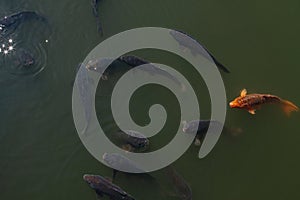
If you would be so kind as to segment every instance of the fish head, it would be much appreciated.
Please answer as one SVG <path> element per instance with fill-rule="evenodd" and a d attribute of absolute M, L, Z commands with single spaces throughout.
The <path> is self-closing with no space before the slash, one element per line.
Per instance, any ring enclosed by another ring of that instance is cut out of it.
<path fill-rule="evenodd" d="M 116 156 L 113 154 L 108 153 L 104 153 L 102 157 L 103 161 L 105 162 L 110 166 L 115 166 L 115 165 L 117 162 Z"/>
<path fill-rule="evenodd" d="M 149 145 L 149 139 L 147 137 L 140 133 L 135 131 L 129 130 L 131 131 L 124 131 L 126 134 L 130 136 L 128 139 L 128 143 L 136 148 L 142 149 L 143 148 L 147 148 Z"/>
<path fill-rule="evenodd" d="M 21 66 L 22 65 L 24 67 L 28 67 L 35 64 L 35 60 L 34 58 L 29 51 L 21 49 L 22 50 L 17 51 L 18 60 Z"/>
<path fill-rule="evenodd" d="M 100 185 L 102 181 L 101 177 L 97 175 L 93 175 L 85 174 L 83 177 L 84 181 L 88 182 L 87 183 L 92 189 L 97 190 L 98 186 Z"/>
<path fill-rule="evenodd" d="M 240 100 L 242 98 L 239 97 L 235 99 L 229 103 L 229 106 L 232 108 L 240 108 L 241 107 Z"/>
<path fill-rule="evenodd" d="M 134 147 L 132 148 L 136 148 L 136 150 L 143 151 L 147 149 L 148 149 L 149 145 L 149 139 L 147 138 L 133 138 L 133 140 L 127 143 L 131 144 L 129 145 Z"/>
<path fill-rule="evenodd" d="M 147 138 L 140 138 L 138 144 L 140 149 L 141 148 L 147 148 L 149 145 L 149 139 Z"/>
<path fill-rule="evenodd" d="M 183 126 L 182 131 L 185 132 L 187 131 L 189 126 L 188 125 L 187 121 L 182 121 Z"/>
<path fill-rule="evenodd" d="M 197 132 L 198 126 L 200 121 L 198 120 L 194 120 L 189 122 L 185 121 L 182 122 L 183 126 L 182 131 L 185 133 L 192 133 Z"/>

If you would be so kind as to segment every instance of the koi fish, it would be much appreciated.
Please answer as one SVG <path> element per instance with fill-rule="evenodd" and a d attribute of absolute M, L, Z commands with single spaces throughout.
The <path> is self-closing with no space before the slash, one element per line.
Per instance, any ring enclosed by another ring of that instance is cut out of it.
<path fill-rule="evenodd" d="M 260 108 L 261 105 L 269 103 L 275 103 L 280 105 L 285 113 L 289 116 L 291 112 L 300 110 L 298 108 L 298 107 L 291 102 L 280 98 L 280 97 L 274 95 L 268 94 L 247 94 L 247 90 L 243 89 L 240 94 L 240 96 L 235 99 L 229 103 L 229 104 L 231 108 L 235 108 L 246 109 L 249 113 L 254 114 L 255 114 L 256 109 Z"/>
<path fill-rule="evenodd" d="M 194 143 L 196 146 L 200 146 L 201 144 L 201 142 L 204 138 L 208 130 L 210 123 L 212 127 L 213 128 L 217 128 L 223 125 L 222 124 L 222 123 L 218 121 L 214 120 L 193 120 L 189 122 L 183 121 L 183 129 L 182 129 L 184 133 L 190 133 L 190 134 L 195 132 L 197 133 L 195 138 Z"/>
<path fill-rule="evenodd" d="M 99 175 L 95 175 L 85 174 L 83 177 L 83 178 L 88 184 L 96 193 L 97 195 L 97 199 L 99 199 L 103 197 L 104 195 L 108 196 L 111 200 L 134 200 L 134 198 L 129 194 L 123 190 L 123 189 L 109 181 L 109 180 Z"/>
<path fill-rule="evenodd" d="M 215 63 L 217 67 L 227 73 L 230 73 L 230 71 L 222 64 L 209 52 L 207 48 L 206 48 L 195 39 L 193 37 L 182 31 L 176 30 L 172 30 L 171 29 L 170 34 L 178 43 L 181 47 L 185 48 L 190 49 L 191 53 L 195 56 L 199 54 L 205 57 L 209 60 Z M 204 49 L 206 52 L 205 54 L 203 51 Z M 202 46 L 203 50 L 201 48 Z"/>
<path fill-rule="evenodd" d="M 98 34 L 99 32 L 102 37 L 103 35 L 103 30 L 102 25 L 98 11 L 98 5 L 100 1 L 101 0 L 92 0 L 91 3 L 92 8 L 93 10 L 93 14 L 96 19 Z"/>
<path fill-rule="evenodd" d="M 11 15 L 7 16 L 4 17 L 0 19 L 0 27 L 5 28 L 6 28 L 10 27 L 14 25 L 16 26 L 20 24 L 22 22 L 28 19 L 36 19 L 44 21 L 46 21 L 46 19 L 42 16 L 41 16 L 35 12 L 31 11 L 20 11 L 22 12 L 15 13 Z"/>
<path fill-rule="evenodd" d="M 117 139 L 126 144 L 124 147 L 128 147 L 125 149 L 132 152 L 137 151 L 142 151 L 146 150 L 149 146 L 149 139 L 141 133 L 131 130 L 126 130 L 122 131 L 120 130 L 116 132 L 116 135 Z"/>

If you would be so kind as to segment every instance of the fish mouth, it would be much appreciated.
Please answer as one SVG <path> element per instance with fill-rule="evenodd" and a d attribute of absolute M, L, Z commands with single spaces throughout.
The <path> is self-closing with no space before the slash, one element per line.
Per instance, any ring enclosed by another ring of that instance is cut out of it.
<path fill-rule="evenodd" d="M 34 63 L 34 61 L 32 60 L 28 61 L 23 65 L 27 67 L 28 67 L 33 65 Z"/>
<path fill-rule="evenodd" d="M 148 139 L 144 139 L 141 144 L 140 146 L 143 147 L 148 147 L 149 145 L 149 140 Z"/>
<path fill-rule="evenodd" d="M 92 187 L 93 187 L 92 184 L 93 184 L 95 175 L 89 174 L 84 174 L 83 176 L 83 180 Z"/>
<path fill-rule="evenodd" d="M 102 159 L 105 160 L 106 160 L 108 155 L 109 154 L 105 153 L 102 155 Z"/>
<path fill-rule="evenodd" d="M 188 128 L 188 127 L 187 123 L 188 125 L 187 121 L 184 121 L 180 122 L 184 125 L 183 126 L 182 130 L 185 134 Z"/>
<path fill-rule="evenodd" d="M 88 182 L 88 178 L 92 175 L 86 174 L 83 175 L 83 180 L 86 180 L 84 181 Z"/>
<path fill-rule="evenodd" d="M 229 106 L 232 108 L 236 107 L 235 101 L 234 103 L 233 101 L 229 103 Z"/>

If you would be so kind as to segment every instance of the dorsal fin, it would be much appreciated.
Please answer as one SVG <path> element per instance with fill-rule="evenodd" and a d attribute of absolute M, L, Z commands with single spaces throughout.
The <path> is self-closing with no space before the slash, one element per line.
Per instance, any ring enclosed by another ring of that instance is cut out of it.
<path fill-rule="evenodd" d="M 240 95 L 241 97 L 245 97 L 247 95 L 247 91 L 248 90 L 244 89 L 240 92 Z"/>

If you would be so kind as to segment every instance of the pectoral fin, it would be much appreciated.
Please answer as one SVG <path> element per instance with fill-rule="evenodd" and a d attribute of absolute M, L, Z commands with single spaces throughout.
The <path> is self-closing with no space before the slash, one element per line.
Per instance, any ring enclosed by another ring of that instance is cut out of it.
<path fill-rule="evenodd" d="M 125 144 L 127 145 L 122 145 L 122 149 L 128 152 L 133 152 L 134 150 L 134 148 L 129 144 Z"/>
<path fill-rule="evenodd" d="M 255 114 L 255 109 L 252 109 L 248 110 L 249 113 L 253 115 Z"/>
<path fill-rule="evenodd" d="M 198 138 L 196 138 L 194 144 L 196 146 L 200 146 L 201 144 L 201 140 Z"/>
<path fill-rule="evenodd" d="M 119 172 L 117 170 L 113 169 L 112 180 L 113 182 L 115 180 L 117 172 Z"/>
<path fill-rule="evenodd" d="M 96 193 L 96 196 L 97 200 L 100 200 L 105 196 L 101 193 Z"/>

